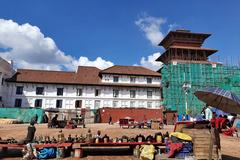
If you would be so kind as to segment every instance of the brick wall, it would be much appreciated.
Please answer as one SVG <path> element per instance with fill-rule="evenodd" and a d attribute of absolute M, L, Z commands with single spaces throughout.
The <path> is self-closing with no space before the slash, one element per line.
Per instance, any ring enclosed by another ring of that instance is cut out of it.
<path fill-rule="evenodd" d="M 163 113 L 162 109 L 154 109 L 136 108 L 103 108 L 101 109 L 100 110 L 100 122 L 103 123 L 108 123 L 110 114 L 112 117 L 112 122 L 116 122 L 119 121 L 120 118 L 130 117 L 134 119 L 134 120 L 139 122 L 140 121 L 154 119 L 158 119 L 163 117 Z"/>

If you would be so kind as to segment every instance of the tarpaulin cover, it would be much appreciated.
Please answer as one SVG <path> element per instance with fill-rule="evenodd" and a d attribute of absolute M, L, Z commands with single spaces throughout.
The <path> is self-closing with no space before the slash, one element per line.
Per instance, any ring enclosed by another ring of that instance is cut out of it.
<path fill-rule="evenodd" d="M 180 139 L 188 141 L 192 141 L 192 137 L 184 133 L 178 132 L 173 132 L 169 135 L 172 136 L 174 136 Z"/>
<path fill-rule="evenodd" d="M 0 108 L 0 118 L 6 118 L 15 119 L 25 122 L 23 123 L 27 123 L 30 122 L 33 117 L 37 114 L 38 116 L 38 123 L 40 123 L 42 122 L 42 118 L 44 113 L 44 110 L 39 108 Z"/>

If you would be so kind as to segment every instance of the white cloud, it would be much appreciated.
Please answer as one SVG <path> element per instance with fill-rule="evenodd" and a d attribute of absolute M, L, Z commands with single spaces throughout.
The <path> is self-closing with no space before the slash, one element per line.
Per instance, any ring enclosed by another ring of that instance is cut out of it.
<path fill-rule="evenodd" d="M 168 32 L 175 30 L 179 28 L 181 28 L 179 27 L 181 26 L 176 23 L 172 23 L 174 24 L 169 24 L 168 27 L 169 27 Z"/>
<path fill-rule="evenodd" d="M 162 31 L 162 25 L 166 23 L 166 19 L 159 17 L 155 17 L 149 16 L 145 14 L 137 20 L 136 19 L 135 23 L 140 29 L 140 30 L 144 32 L 146 37 L 151 43 L 152 45 L 157 46 L 164 37 L 164 35 Z"/>
<path fill-rule="evenodd" d="M 157 62 L 156 59 L 162 54 L 159 52 L 155 52 L 157 53 L 153 53 L 153 54 L 146 57 L 142 57 L 140 63 L 141 64 L 133 64 L 136 65 L 140 65 L 149 69 L 156 71 L 161 68 L 162 64 L 161 62 Z"/>
<path fill-rule="evenodd" d="M 73 67 L 72 70 L 76 69 L 77 66 L 94 66 L 100 69 L 105 69 L 114 65 L 111 61 L 107 61 L 103 59 L 100 57 L 98 57 L 93 61 L 90 60 L 86 57 L 81 56 L 78 60 L 74 60 L 71 64 L 72 65 L 67 68 L 69 68 Z"/>
<path fill-rule="evenodd" d="M 45 37 L 38 27 L 32 25 L 27 23 L 21 25 L 11 20 L 0 19 L 0 56 L 8 60 L 13 60 L 17 68 L 47 69 L 48 70 L 60 70 L 64 69 L 71 70 L 75 70 L 78 65 L 90 66 L 94 66 L 103 69 L 109 67 L 113 65 L 113 63 L 105 60 L 100 57 L 96 58 L 96 60 L 91 61 L 86 57 L 82 57 L 76 58 L 70 55 L 68 55 L 63 52 L 58 48 L 53 39 L 49 37 Z"/>

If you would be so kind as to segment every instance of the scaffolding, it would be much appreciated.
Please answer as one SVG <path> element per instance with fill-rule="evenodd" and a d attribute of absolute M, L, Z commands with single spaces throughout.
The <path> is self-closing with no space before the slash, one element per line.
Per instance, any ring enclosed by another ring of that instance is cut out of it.
<path fill-rule="evenodd" d="M 185 114 L 187 113 L 192 115 L 196 115 L 201 112 L 202 108 L 205 104 L 199 100 L 197 98 L 194 94 L 195 91 L 201 89 L 208 87 L 219 87 L 225 89 L 230 90 L 240 96 L 240 67 L 234 66 L 226 66 L 222 64 L 218 63 L 194 63 L 190 61 L 188 62 L 181 62 L 173 61 L 173 62 L 163 65 L 163 68 L 161 70 L 162 77 L 163 97 L 163 105 L 172 110 L 177 110 L 179 114 Z M 185 84 L 189 84 L 189 86 L 185 91 L 183 87 Z M 187 110 L 186 107 L 186 101 L 187 103 Z"/>

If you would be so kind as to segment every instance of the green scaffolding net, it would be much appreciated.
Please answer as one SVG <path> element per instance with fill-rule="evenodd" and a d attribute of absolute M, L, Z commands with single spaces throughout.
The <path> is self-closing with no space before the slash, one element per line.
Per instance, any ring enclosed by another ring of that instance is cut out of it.
<path fill-rule="evenodd" d="M 0 118 L 16 119 L 24 122 L 25 123 L 26 123 L 30 122 L 33 117 L 37 114 L 38 116 L 38 123 L 40 123 L 42 122 L 42 118 L 44 113 L 44 110 L 39 108 L 0 108 Z"/>
<path fill-rule="evenodd" d="M 208 63 L 204 64 L 196 63 L 182 63 L 176 62 L 174 63 L 165 64 L 161 70 L 162 77 L 163 97 L 164 98 L 163 103 L 167 108 L 173 110 L 177 110 L 179 114 L 184 114 L 188 113 L 194 116 L 201 112 L 202 108 L 205 104 L 197 99 L 197 97 L 193 95 L 195 91 L 207 87 L 218 87 L 229 90 L 235 93 L 240 96 L 240 67 L 231 66 L 231 67 L 220 64 L 212 64 Z"/>

